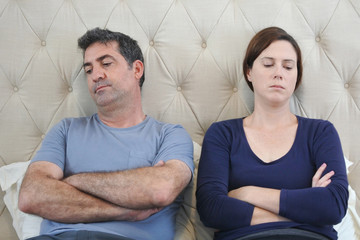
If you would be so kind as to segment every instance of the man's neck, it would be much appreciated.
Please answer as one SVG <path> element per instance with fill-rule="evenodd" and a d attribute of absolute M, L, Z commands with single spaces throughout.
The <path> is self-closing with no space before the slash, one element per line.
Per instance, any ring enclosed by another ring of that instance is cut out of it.
<path fill-rule="evenodd" d="M 100 120 L 106 125 L 110 127 L 117 128 L 126 128 L 134 126 L 144 121 L 146 117 L 140 106 L 139 108 L 133 109 L 120 110 L 108 111 L 101 111 L 99 108 L 98 115 Z"/>

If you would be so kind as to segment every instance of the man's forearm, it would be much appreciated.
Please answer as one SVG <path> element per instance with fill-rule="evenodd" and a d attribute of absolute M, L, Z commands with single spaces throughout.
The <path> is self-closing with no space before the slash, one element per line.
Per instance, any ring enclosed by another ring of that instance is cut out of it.
<path fill-rule="evenodd" d="M 143 170 L 138 170 L 108 173 L 83 173 L 70 176 L 64 180 L 67 183 L 82 191 L 117 205 L 124 207 L 142 209 L 156 206 L 152 205 L 151 194 L 148 189 L 142 189 L 143 185 L 147 186 L 149 184 L 148 180 L 144 180 L 140 183 L 138 179 L 131 179 L 133 174 L 139 176 L 144 175 L 147 170 L 141 169 Z M 128 182 L 128 185 L 125 185 L 124 181 Z"/>
<path fill-rule="evenodd" d="M 69 223 L 74 222 L 88 222 L 101 221 L 114 220 L 121 215 L 121 209 L 116 206 L 82 192 L 65 183 L 55 180 L 49 179 L 38 183 L 34 182 L 32 184 L 37 188 L 30 190 L 34 192 L 26 197 L 31 201 L 23 210 L 29 213 L 37 215 L 47 219 L 59 222 L 65 222 Z"/>
<path fill-rule="evenodd" d="M 115 220 L 122 220 L 133 221 L 145 219 L 152 214 L 158 211 L 158 209 L 150 209 L 141 211 L 123 208 L 80 191 L 72 186 L 65 183 L 53 177 L 52 175 L 40 170 L 44 165 L 31 166 L 29 171 L 24 178 L 19 197 L 19 209 L 27 213 L 34 214 L 53 221 L 70 223 L 85 222 L 95 222 Z"/>
<path fill-rule="evenodd" d="M 83 173 L 74 175 L 67 178 L 64 181 L 82 191 L 90 194 L 107 201 L 123 207 L 137 209 L 143 209 L 163 207 L 171 203 L 189 182 L 191 178 L 191 171 L 186 165 L 178 160 L 173 160 L 158 166 L 141 168 L 123 171 L 107 173 Z"/>

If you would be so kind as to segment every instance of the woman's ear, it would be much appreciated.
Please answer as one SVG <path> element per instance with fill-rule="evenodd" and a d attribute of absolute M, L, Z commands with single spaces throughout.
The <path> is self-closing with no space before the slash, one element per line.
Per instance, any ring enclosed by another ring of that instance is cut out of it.
<path fill-rule="evenodd" d="M 247 73 L 246 73 L 248 81 L 252 82 L 251 81 L 251 70 L 249 67 L 247 70 Z"/>

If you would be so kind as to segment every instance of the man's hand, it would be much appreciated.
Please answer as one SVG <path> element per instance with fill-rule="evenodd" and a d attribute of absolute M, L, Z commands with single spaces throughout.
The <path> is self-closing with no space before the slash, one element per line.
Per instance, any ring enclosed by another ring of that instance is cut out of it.
<path fill-rule="evenodd" d="M 128 217 L 127 221 L 141 221 L 146 219 L 152 215 L 157 213 L 158 212 L 162 210 L 162 208 L 154 208 L 154 209 L 136 210 L 129 209 L 127 215 Z M 125 220 L 123 219 L 118 219 L 121 220 Z"/>
<path fill-rule="evenodd" d="M 165 162 L 161 160 L 159 162 L 154 165 L 154 167 L 160 167 L 165 165 Z"/>

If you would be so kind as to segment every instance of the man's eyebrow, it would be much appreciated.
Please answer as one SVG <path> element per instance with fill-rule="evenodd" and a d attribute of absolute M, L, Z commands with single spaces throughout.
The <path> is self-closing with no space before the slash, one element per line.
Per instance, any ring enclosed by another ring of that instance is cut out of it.
<path fill-rule="evenodd" d="M 111 58 L 112 60 L 116 60 L 115 59 L 112 55 L 106 54 L 96 59 L 96 61 L 100 62 L 101 61 L 105 59 L 106 58 Z"/>
<path fill-rule="evenodd" d="M 88 67 L 86 66 L 91 66 L 92 64 L 88 62 L 86 62 L 83 64 L 83 68 Z"/>
<path fill-rule="evenodd" d="M 96 59 L 97 62 L 101 62 L 103 60 L 107 58 L 112 58 L 110 59 L 114 60 L 116 59 L 112 56 L 108 54 L 104 54 L 106 55 L 101 56 Z M 93 65 L 89 62 L 85 62 L 83 65 L 84 68 L 88 66 L 89 66 Z"/>

